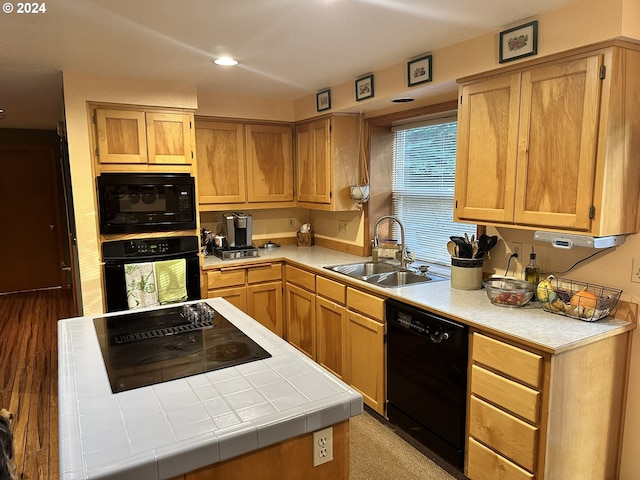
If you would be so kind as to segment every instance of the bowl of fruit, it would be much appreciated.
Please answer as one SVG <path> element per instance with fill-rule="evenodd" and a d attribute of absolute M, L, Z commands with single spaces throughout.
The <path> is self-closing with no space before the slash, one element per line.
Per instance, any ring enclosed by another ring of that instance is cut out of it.
<path fill-rule="evenodd" d="M 511 277 L 492 277 L 487 279 L 483 282 L 487 295 L 492 304 L 504 307 L 521 307 L 527 304 L 532 298 L 534 294 L 536 286 L 531 283 Z"/>

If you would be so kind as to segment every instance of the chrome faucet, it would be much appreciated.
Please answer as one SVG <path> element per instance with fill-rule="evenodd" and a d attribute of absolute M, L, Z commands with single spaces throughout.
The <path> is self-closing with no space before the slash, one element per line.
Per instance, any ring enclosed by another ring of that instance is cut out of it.
<path fill-rule="evenodd" d="M 406 270 L 409 263 L 410 263 L 414 260 L 408 252 L 406 248 L 405 239 L 404 227 L 401 221 L 397 217 L 390 215 L 386 215 L 379 218 L 376 223 L 374 229 L 374 237 L 373 244 L 374 248 L 380 248 L 380 243 L 378 233 L 378 229 L 379 225 L 383 220 L 388 219 L 395 221 L 399 225 L 401 233 L 400 260 L 401 269 Z"/>

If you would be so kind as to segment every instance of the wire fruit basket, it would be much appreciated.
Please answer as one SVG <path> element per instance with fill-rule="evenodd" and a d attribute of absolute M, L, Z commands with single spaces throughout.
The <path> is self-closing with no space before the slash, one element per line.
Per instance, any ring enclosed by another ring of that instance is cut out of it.
<path fill-rule="evenodd" d="M 595 284 L 550 276 L 538 284 L 537 293 L 539 302 L 544 310 L 553 313 L 564 315 L 572 318 L 590 322 L 596 321 L 614 313 L 616 305 L 620 298 L 622 290 Z"/>

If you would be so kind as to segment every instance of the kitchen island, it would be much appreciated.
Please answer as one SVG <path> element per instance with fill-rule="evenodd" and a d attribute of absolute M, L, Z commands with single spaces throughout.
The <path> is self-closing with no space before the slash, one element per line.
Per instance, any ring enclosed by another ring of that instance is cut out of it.
<path fill-rule="evenodd" d="M 104 478 L 115 479 L 133 479 L 204 478 L 219 466 L 231 465 L 236 472 L 267 472 L 285 478 L 284 473 L 297 472 L 305 478 L 340 478 L 348 476 L 348 419 L 363 412 L 361 395 L 281 339 L 222 299 L 209 299 L 208 303 L 271 354 L 270 358 L 112 394 L 92 316 L 61 320 L 58 324 L 59 385 L 58 389 L 60 478 L 64 480 Z M 311 432 L 333 426 L 334 460 L 312 468 Z M 283 461 L 282 452 L 291 455 Z"/>

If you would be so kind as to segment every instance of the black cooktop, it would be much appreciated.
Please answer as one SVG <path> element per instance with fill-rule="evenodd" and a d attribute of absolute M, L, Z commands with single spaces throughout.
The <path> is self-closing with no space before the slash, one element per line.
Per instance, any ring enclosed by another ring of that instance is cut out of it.
<path fill-rule="evenodd" d="M 204 301 L 190 304 L 143 312 L 134 312 L 94 319 L 94 323 L 113 394 L 124 391 L 271 357 L 270 354 Z"/>

